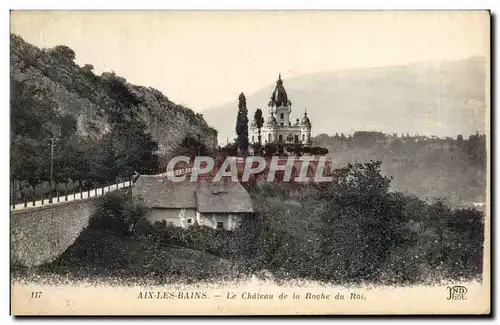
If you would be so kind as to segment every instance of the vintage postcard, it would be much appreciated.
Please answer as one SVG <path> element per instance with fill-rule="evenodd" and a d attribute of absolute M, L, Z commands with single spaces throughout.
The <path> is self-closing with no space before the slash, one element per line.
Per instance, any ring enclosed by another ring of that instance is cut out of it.
<path fill-rule="evenodd" d="M 490 13 L 486 11 L 12 11 L 10 35 L 10 230 L 11 310 L 12 315 L 329 315 L 490 314 Z"/>

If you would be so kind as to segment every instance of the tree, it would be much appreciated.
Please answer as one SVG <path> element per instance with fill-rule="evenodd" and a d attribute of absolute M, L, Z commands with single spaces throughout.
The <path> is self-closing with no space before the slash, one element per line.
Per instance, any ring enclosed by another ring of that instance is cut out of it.
<path fill-rule="evenodd" d="M 264 123 L 264 120 L 262 110 L 259 108 L 258 107 L 254 115 L 254 120 L 256 124 L 258 131 L 258 141 L 260 145 L 261 143 L 261 129 Z"/>
<path fill-rule="evenodd" d="M 299 143 L 295 143 L 294 146 L 294 154 L 298 157 L 302 156 L 302 145 Z"/>
<path fill-rule="evenodd" d="M 70 48 L 67 46 L 63 45 L 60 45 L 56 46 L 52 49 L 50 51 L 51 54 L 55 54 L 56 55 L 61 56 L 68 59 L 72 61 L 74 60 L 76 56 L 74 51 Z"/>
<path fill-rule="evenodd" d="M 266 143 L 264 146 L 264 152 L 266 156 L 271 156 L 275 154 L 278 150 L 278 146 L 274 143 Z"/>
<path fill-rule="evenodd" d="M 68 114 L 69 115 L 64 115 L 61 119 L 60 124 L 61 132 L 61 136 L 63 137 L 67 137 L 72 135 L 76 133 L 77 129 L 77 121 L 73 116 Z"/>
<path fill-rule="evenodd" d="M 53 127 L 58 124 L 60 118 L 56 103 L 50 99 L 50 95 L 47 91 L 38 88 L 27 82 L 20 82 L 11 78 L 10 110 L 11 114 L 11 134 L 18 135 L 40 140 L 50 137 L 53 132 Z"/>
<path fill-rule="evenodd" d="M 394 205 L 388 193 L 391 180 L 380 173 L 381 162 L 371 162 L 364 164 L 350 164 L 338 171 L 336 176 L 337 180 L 321 192 L 320 196 L 324 204 L 324 211 L 321 215 L 322 223 L 321 231 L 325 278 L 329 280 L 352 281 L 371 280 L 379 276 L 382 270 L 381 266 L 387 257 L 390 246 L 400 240 L 397 230 L 401 222 L 398 215 L 391 209 Z"/>
<path fill-rule="evenodd" d="M 179 145 L 173 152 L 173 156 L 188 156 L 193 160 L 196 155 L 202 156 L 206 156 L 211 155 L 210 149 L 202 142 L 201 142 L 197 136 L 187 135 L 183 139 Z"/>
<path fill-rule="evenodd" d="M 238 110 L 236 126 L 236 130 L 238 146 L 239 150 L 246 152 L 248 148 L 248 112 L 246 106 L 246 99 L 244 93 L 241 93 L 238 98 L 239 102 L 238 106 Z"/>
<path fill-rule="evenodd" d="M 94 67 L 92 64 L 85 64 L 82 68 L 83 71 L 89 73 L 93 71 Z"/>

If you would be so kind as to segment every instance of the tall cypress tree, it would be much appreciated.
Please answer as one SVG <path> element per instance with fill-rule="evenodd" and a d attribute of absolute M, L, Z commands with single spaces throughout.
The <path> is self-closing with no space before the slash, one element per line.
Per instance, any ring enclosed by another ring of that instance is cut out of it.
<path fill-rule="evenodd" d="M 245 96 L 242 92 L 239 96 L 238 111 L 236 126 L 237 139 L 238 143 L 238 148 L 242 151 L 246 152 L 248 148 L 248 115 L 247 117 L 248 112 L 246 106 L 246 100 Z"/>

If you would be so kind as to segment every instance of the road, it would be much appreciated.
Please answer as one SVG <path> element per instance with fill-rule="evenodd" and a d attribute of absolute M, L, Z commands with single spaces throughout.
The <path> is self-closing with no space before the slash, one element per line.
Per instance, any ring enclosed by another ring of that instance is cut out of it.
<path fill-rule="evenodd" d="M 129 187 L 133 184 L 131 181 L 127 181 L 116 184 L 111 185 L 104 187 L 81 192 L 69 193 L 68 192 L 67 199 L 65 195 L 57 197 L 52 198 L 52 203 L 49 203 L 48 198 L 44 198 L 43 202 L 40 200 L 33 202 L 31 201 L 27 202 L 26 208 L 24 202 L 14 205 L 16 206 L 10 205 L 11 211 L 28 209 L 30 208 L 51 205 L 66 202 L 80 200 L 103 195 L 107 193 L 112 192 L 118 189 L 121 189 Z M 163 177 L 171 175 L 174 173 L 177 176 L 190 173 L 192 170 L 192 168 L 188 168 L 184 169 L 180 169 L 167 173 L 163 173 L 155 175 L 159 177 L 163 176 Z"/>

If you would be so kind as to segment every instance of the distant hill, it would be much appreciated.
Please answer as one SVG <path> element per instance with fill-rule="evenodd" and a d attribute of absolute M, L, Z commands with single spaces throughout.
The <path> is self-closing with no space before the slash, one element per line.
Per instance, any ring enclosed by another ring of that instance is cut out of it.
<path fill-rule="evenodd" d="M 217 140 L 217 132 L 207 124 L 201 115 L 188 108 L 171 101 L 159 91 L 153 88 L 135 85 L 127 83 L 125 79 L 110 73 L 104 73 L 99 76 L 93 73 L 93 67 L 90 63 L 80 67 L 74 62 L 75 54 L 73 50 L 66 46 L 60 45 L 50 49 L 40 49 L 26 42 L 19 36 L 11 34 L 10 39 L 10 71 L 12 80 L 40 90 L 52 101 L 56 102 L 59 111 L 65 115 L 71 115 L 77 120 L 78 133 L 83 136 L 91 135 L 99 137 L 109 129 L 102 112 L 105 105 L 119 107 L 127 101 L 132 104 L 137 115 L 146 122 L 148 128 L 154 139 L 158 141 L 160 149 L 165 152 L 169 152 L 173 150 L 181 143 L 185 136 L 194 136 L 198 133 L 207 146 L 213 147 Z M 115 93 L 105 86 L 109 78 L 114 78 L 124 84 L 125 89 Z"/>
<path fill-rule="evenodd" d="M 455 137 L 459 134 L 471 134 L 485 131 L 485 87 L 487 68 L 485 57 L 473 57 L 464 60 L 440 62 L 423 62 L 391 67 L 324 72 L 284 80 L 284 85 L 292 103 L 292 118 L 302 117 L 305 108 L 313 124 L 312 131 L 313 135 L 321 134 L 350 133 L 359 130 L 375 130 L 387 133 L 402 133 L 434 135 Z M 204 118 L 218 129 L 220 141 L 234 138 L 237 109 L 237 93 L 233 102 L 203 112 Z M 255 93 L 249 94 L 242 90 L 246 94 L 249 118 L 253 117 L 256 108 L 261 108 L 267 116 L 267 104 L 275 85 L 271 83 Z"/>

